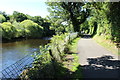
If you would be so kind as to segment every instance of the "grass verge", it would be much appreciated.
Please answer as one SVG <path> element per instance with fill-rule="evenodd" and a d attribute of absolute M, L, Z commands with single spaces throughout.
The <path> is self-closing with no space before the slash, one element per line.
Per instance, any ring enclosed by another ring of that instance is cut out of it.
<path fill-rule="evenodd" d="M 77 48 L 78 42 L 80 39 L 81 38 L 77 38 L 75 39 L 71 42 L 72 43 L 68 45 L 69 50 L 70 54 L 67 54 L 66 57 L 67 61 L 64 62 L 65 67 L 67 68 L 72 72 L 71 77 L 77 79 L 83 78 L 82 77 L 81 70 L 79 62 L 79 58 L 77 52 Z"/>
<path fill-rule="evenodd" d="M 77 38 L 75 39 L 71 42 L 72 43 L 68 45 L 68 46 L 70 50 L 70 52 L 77 53 L 77 48 L 78 42 L 80 39 L 81 38 Z"/>
<path fill-rule="evenodd" d="M 112 52 L 113 53 L 120 55 L 120 52 L 118 52 L 118 49 L 114 43 L 109 40 L 107 40 L 103 37 L 105 36 L 101 36 L 95 35 L 93 38 L 96 42 L 107 49 L 107 50 Z"/>

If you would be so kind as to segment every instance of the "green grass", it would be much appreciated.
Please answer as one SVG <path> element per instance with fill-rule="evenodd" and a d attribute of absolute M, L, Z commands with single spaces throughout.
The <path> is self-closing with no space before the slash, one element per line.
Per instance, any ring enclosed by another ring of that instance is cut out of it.
<path fill-rule="evenodd" d="M 68 46 L 70 50 L 70 52 L 77 53 L 77 48 L 78 42 L 80 39 L 81 38 L 77 38 L 75 39 L 71 42 L 72 43 L 68 45 Z"/>
<path fill-rule="evenodd" d="M 118 48 L 116 48 L 116 46 L 112 41 L 108 40 L 105 39 L 104 36 L 97 36 L 97 35 L 92 38 L 99 44 L 104 47 L 108 50 L 112 52 L 113 53 L 118 54 L 120 55 L 120 52 L 118 53 Z"/>
<path fill-rule="evenodd" d="M 71 77 L 77 79 L 82 78 L 82 73 L 80 72 L 82 72 L 80 67 L 78 54 L 77 53 L 78 42 L 80 39 L 81 38 L 77 38 L 75 39 L 71 42 L 72 43 L 68 45 L 68 47 L 70 51 L 70 53 L 73 53 L 71 54 L 67 54 L 67 56 L 70 55 L 75 59 L 71 62 L 65 62 L 65 64 L 68 64 L 72 66 L 68 67 L 70 66 L 64 66 L 67 68 L 74 73 L 70 76 L 73 76 Z"/>

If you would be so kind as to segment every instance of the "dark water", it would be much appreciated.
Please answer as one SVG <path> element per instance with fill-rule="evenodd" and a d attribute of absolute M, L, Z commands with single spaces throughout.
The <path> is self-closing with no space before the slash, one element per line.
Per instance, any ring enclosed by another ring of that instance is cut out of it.
<path fill-rule="evenodd" d="M 30 40 L 25 40 L 13 42 L 5 43 L 0 43 L 0 46 L 2 44 L 1 50 L 2 48 L 2 53 L 1 52 L 0 55 L 2 54 L 2 70 L 3 69 L 14 63 L 25 56 L 25 55 L 33 53 L 34 55 L 34 52 L 39 50 L 39 46 L 42 45 L 44 45 L 48 43 L 49 41 L 48 40 L 34 39 L 28 39 Z M 0 64 L 1 66 L 1 62 Z"/>

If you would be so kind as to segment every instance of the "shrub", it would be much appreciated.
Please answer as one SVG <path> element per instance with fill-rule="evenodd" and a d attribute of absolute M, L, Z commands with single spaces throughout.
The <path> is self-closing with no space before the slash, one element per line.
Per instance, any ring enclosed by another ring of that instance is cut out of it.
<path fill-rule="evenodd" d="M 55 60 L 62 62 L 60 61 L 64 60 L 64 58 L 65 54 L 69 51 L 68 46 L 68 45 L 73 39 L 77 37 L 78 33 L 64 33 L 66 34 L 57 35 L 53 36 L 51 40 L 51 43 L 49 44 L 50 48 L 52 50 L 53 56 L 57 59 Z"/>
<path fill-rule="evenodd" d="M 5 22 L 1 24 L 2 30 L 2 37 L 6 39 L 10 39 L 15 37 L 16 30 L 14 26 L 9 22 Z"/>
<path fill-rule="evenodd" d="M 42 36 L 43 30 L 41 26 L 40 26 L 36 23 L 30 20 L 25 20 L 20 23 L 24 30 L 24 34 L 26 38 L 27 37 L 38 38 L 38 37 L 41 38 Z"/>

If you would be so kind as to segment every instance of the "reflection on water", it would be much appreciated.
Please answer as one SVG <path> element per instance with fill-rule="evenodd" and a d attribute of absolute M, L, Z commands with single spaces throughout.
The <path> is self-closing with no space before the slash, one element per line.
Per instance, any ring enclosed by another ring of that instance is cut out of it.
<path fill-rule="evenodd" d="M 0 55 L 2 54 L 2 65 L 3 67 L 2 66 L 3 69 L 10 65 L 14 63 L 25 56 L 26 55 L 34 52 L 39 50 L 39 46 L 42 45 L 44 45 L 48 43 L 48 40 L 34 39 L 28 39 L 30 40 L 26 40 L 13 42 L 6 43 L 0 43 L 0 46 L 2 44 L 2 48 L 0 49 L 2 49 L 2 53 L 1 52 Z M 1 62 L 0 64 L 1 66 Z"/>

